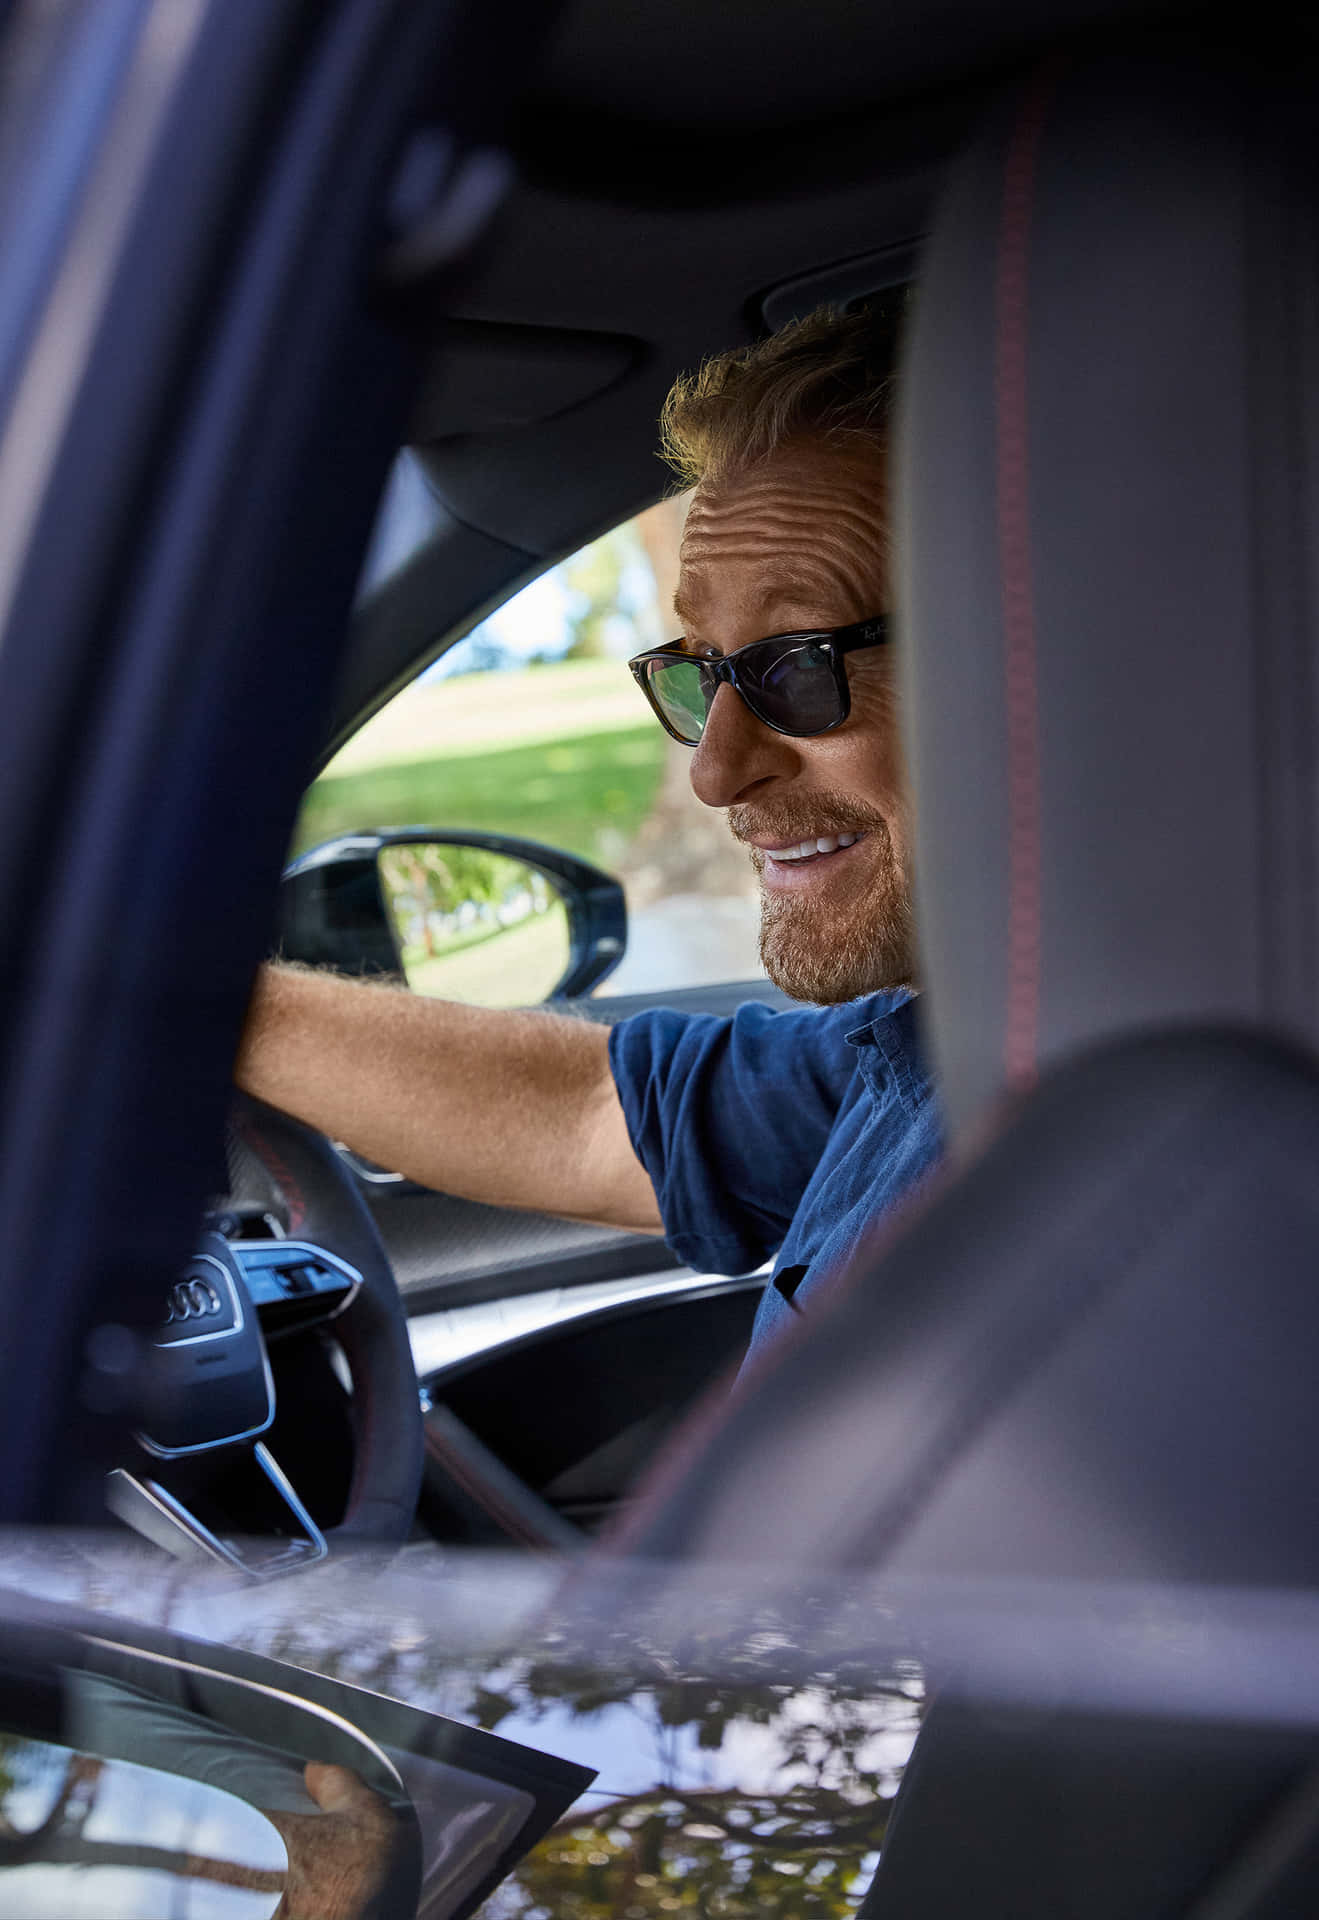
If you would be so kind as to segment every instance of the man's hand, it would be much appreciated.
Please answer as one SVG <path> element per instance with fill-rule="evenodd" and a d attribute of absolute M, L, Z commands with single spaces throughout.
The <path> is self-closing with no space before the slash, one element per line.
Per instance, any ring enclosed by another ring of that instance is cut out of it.
<path fill-rule="evenodd" d="M 319 1816 L 265 1809 L 265 1815 L 282 1835 L 288 1856 L 287 1885 L 273 1920 L 360 1920 L 384 1883 L 397 1824 L 387 1805 L 350 1770 L 341 1766 L 312 1762 L 304 1768 L 306 1790 L 323 1811 Z"/>

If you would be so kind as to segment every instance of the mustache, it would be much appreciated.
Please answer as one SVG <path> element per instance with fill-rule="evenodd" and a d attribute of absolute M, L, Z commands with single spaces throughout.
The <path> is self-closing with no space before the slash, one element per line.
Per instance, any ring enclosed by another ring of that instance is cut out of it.
<path fill-rule="evenodd" d="M 729 807 L 726 819 L 734 838 L 744 843 L 764 838 L 798 842 L 809 838 L 848 833 L 872 833 L 890 836 L 885 815 L 872 806 L 840 794 L 821 793 L 808 800 Z"/>

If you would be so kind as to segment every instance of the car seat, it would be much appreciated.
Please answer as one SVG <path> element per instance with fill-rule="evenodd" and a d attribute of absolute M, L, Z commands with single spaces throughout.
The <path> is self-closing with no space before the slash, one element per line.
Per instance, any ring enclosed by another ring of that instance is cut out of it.
<path fill-rule="evenodd" d="M 1171 35 L 1059 54 L 1017 85 L 952 171 L 924 265 L 903 376 L 898 541 L 905 718 L 916 794 L 923 1014 L 951 1142 L 943 1174 L 840 1273 L 793 1330 L 687 1433 L 637 1509 L 624 1544 L 647 1559 L 949 1582 L 1035 1581 L 1056 1595 L 1107 1587 L 1185 1597 L 1319 1589 L 1319 806 L 1316 785 L 1319 541 L 1319 122 L 1309 46 L 1205 46 Z M 918 1744 L 865 1911 L 878 1915 L 1083 1916 L 1288 1917 L 1319 1910 L 1319 1714 L 1204 1705 L 1104 1711 L 1042 1691 L 1034 1711 L 992 1711 L 976 1698 L 974 1666 L 946 1682 Z"/>

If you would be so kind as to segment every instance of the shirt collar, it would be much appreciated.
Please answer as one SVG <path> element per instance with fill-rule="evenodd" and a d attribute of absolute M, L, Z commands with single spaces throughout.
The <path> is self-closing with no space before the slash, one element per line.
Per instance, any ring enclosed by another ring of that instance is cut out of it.
<path fill-rule="evenodd" d="M 915 996 L 906 988 L 877 995 L 857 1004 L 857 1012 L 869 1011 L 872 1018 L 844 1033 L 845 1042 L 858 1050 L 858 1065 L 871 1094 L 877 1097 L 892 1093 L 910 1116 L 915 1117 L 930 1095 L 930 1082 L 921 1051 L 916 1016 Z"/>

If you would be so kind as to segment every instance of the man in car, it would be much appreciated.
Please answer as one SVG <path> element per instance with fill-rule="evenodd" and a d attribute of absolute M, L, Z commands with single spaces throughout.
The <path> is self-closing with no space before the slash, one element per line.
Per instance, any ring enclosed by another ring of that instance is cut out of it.
<path fill-rule="evenodd" d="M 662 422 L 666 455 L 694 493 L 683 537 L 676 609 L 684 637 L 632 663 L 661 723 L 692 746 L 691 781 L 700 800 L 723 811 L 761 878 L 763 959 L 770 978 L 806 1006 L 780 1012 L 752 1003 L 730 1018 L 650 1010 L 608 1029 L 580 1017 L 472 1008 L 299 969 L 263 970 L 236 1073 L 241 1086 L 423 1184 L 474 1199 L 665 1236 L 682 1260 L 703 1271 L 737 1273 L 778 1257 L 757 1321 L 752 1351 L 795 1314 L 871 1225 L 928 1171 L 940 1150 L 938 1121 L 914 1028 L 909 804 L 896 721 L 888 530 L 889 338 L 867 316 L 817 314 L 751 349 L 716 357 L 671 391 Z"/>

